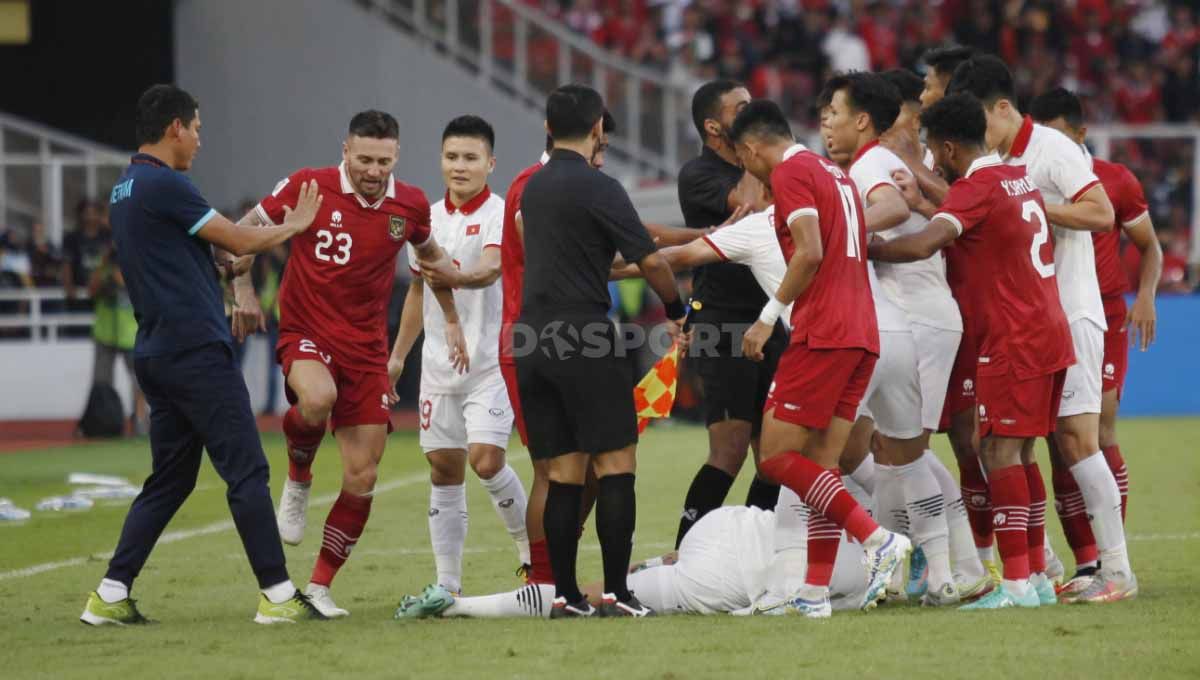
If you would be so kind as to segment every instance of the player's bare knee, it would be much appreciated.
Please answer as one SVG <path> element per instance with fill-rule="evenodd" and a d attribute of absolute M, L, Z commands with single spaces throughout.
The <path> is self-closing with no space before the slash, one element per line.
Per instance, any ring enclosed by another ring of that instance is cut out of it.
<path fill-rule="evenodd" d="M 481 479 L 491 479 L 497 475 L 505 467 L 506 463 L 505 457 L 503 451 L 497 449 L 476 455 L 472 455 L 470 462 L 472 468 L 476 475 Z"/>
<path fill-rule="evenodd" d="M 359 465 L 347 466 L 343 474 L 343 490 L 360 495 L 373 492 L 377 481 L 377 464 L 373 461 L 368 461 Z"/>
<path fill-rule="evenodd" d="M 337 398 L 337 388 L 331 384 L 313 387 L 299 394 L 298 406 L 302 417 L 310 424 L 317 424 L 325 422 L 329 418 Z"/>
<path fill-rule="evenodd" d="M 427 458 L 430 464 L 430 473 L 431 483 L 438 486 L 457 485 L 464 483 L 465 477 L 465 456 L 460 452 L 441 451 L 428 454 Z"/>

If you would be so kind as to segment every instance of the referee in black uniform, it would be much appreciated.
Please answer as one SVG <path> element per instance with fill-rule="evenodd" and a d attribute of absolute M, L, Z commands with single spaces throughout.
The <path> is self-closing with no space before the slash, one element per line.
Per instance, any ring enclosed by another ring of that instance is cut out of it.
<path fill-rule="evenodd" d="M 557 593 L 552 618 L 594 615 L 576 582 L 581 497 L 589 464 L 598 478 L 596 524 L 604 568 L 605 592 L 599 614 L 614 616 L 645 616 L 652 613 L 631 595 L 626 584 L 636 514 L 634 479 L 637 430 L 633 397 L 634 379 L 629 362 L 617 356 L 616 329 L 606 315 L 611 304 L 607 284 L 614 256 L 619 251 L 627 262 L 635 262 L 664 303 L 672 335 L 680 334 L 685 313 L 670 267 L 658 254 L 654 244 L 621 184 L 588 165 L 603 133 L 604 102 L 598 92 L 585 86 L 568 85 L 557 88 L 546 101 L 546 127 L 555 143 L 548 164 L 530 179 L 521 201 L 526 263 L 522 312 L 516 332 L 531 342 L 514 341 L 520 398 L 524 409 L 531 457 L 549 460 L 549 490 L 544 513 L 544 526 Z"/>
<path fill-rule="evenodd" d="M 170 85 L 155 85 L 138 100 L 136 132 L 139 148 L 110 194 L 111 214 L 117 257 L 138 322 L 133 366 L 150 408 L 151 473 L 129 511 L 104 579 L 90 596 L 80 620 L 93 625 L 146 623 L 128 593 L 164 529 L 194 488 L 203 450 L 227 485 L 228 506 L 261 591 L 255 622 L 260 623 L 292 622 L 308 618 L 323 618 L 289 580 L 268 484 L 269 467 L 262 448 L 244 379 L 234 359 L 230 328 L 224 316 L 223 299 L 210 243 L 238 256 L 264 251 L 309 228 L 321 201 L 315 182 L 301 188 L 297 205 L 281 227 L 248 227 L 236 225 L 212 209 L 183 172 L 189 169 L 199 146 L 200 119 L 197 101 L 184 90 Z"/>
<path fill-rule="evenodd" d="M 758 363 L 740 356 L 741 336 L 756 320 L 767 298 L 745 265 L 718 262 L 695 269 L 691 319 L 697 338 L 689 357 L 702 382 L 710 448 L 707 462 L 697 473 L 687 493 L 677 536 L 677 547 L 690 527 L 708 512 L 722 505 L 746 458 L 748 446 L 753 443 L 756 453 L 764 403 L 779 357 L 788 342 L 782 323 L 764 348 L 764 360 Z M 692 103 L 693 122 L 704 143 L 700 155 L 684 164 L 678 176 L 678 194 L 686 226 L 697 230 L 725 222 L 738 208 L 766 209 L 762 185 L 738 165 L 736 153 L 727 133 L 737 113 L 752 99 L 746 88 L 731 80 L 719 80 L 706 83 L 696 91 Z M 779 487 L 755 476 L 745 503 L 773 511 Z M 701 338 L 718 333 L 716 345 L 706 344 Z"/>

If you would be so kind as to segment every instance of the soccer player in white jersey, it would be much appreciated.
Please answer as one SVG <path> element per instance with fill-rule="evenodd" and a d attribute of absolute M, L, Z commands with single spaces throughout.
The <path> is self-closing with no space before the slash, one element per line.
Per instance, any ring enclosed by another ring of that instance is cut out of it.
<path fill-rule="evenodd" d="M 928 587 L 921 600 L 930 605 L 956 604 L 960 596 L 951 567 L 944 495 L 931 467 L 923 460 L 929 437 L 924 429 L 917 346 L 907 313 L 885 291 L 874 267 L 868 266 L 880 330 L 881 354 L 859 414 L 873 419 L 881 442 L 876 454 L 875 489 L 878 521 L 891 530 L 909 532 L 929 564 Z M 822 107 L 821 126 L 832 154 L 851 154 L 847 171 L 857 187 L 863 204 L 867 231 L 878 234 L 907 227 L 912 218 L 908 206 L 890 174 L 904 167 L 901 160 L 878 144 L 879 134 L 892 126 L 900 111 L 901 99 L 898 89 L 875 73 L 851 73 L 832 77 L 817 100 Z M 865 449 L 846 453 L 855 458 L 866 455 Z M 977 582 L 982 574 L 971 574 Z M 986 586 L 974 585 L 973 592 Z"/>
<path fill-rule="evenodd" d="M 1085 602 L 1107 602 L 1135 597 L 1138 585 L 1129 563 L 1121 514 L 1121 503 L 1118 485 L 1098 445 L 1102 394 L 1102 369 L 1106 320 L 1097 276 L 1091 232 L 1111 230 L 1115 219 L 1111 202 L 1079 146 L 1061 132 L 1035 123 L 1018 112 L 1012 76 L 1005 64 L 995 56 L 981 56 L 964 63 L 956 71 L 946 92 L 970 92 L 983 102 L 987 116 L 987 144 L 999 152 L 1007 164 L 1025 166 L 1028 175 L 1044 196 L 1047 218 L 1053 226 L 1054 270 L 1060 296 L 1071 330 L 1077 362 L 1068 369 L 1053 442 L 1080 487 L 1100 553 L 1101 568 L 1091 586 L 1076 599 Z M 1033 502 L 1029 524 L 1031 572 L 1046 569 L 1038 558 L 1044 542 L 1045 487 L 1030 446 L 1024 457 Z M 1034 247 L 1052 237 L 1047 228 L 1035 238 Z M 1040 595 L 1054 588 L 1035 580 Z M 1034 536 L 1035 520 L 1041 528 Z"/>
<path fill-rule="evenodd" d="M 776 525 L 775 513 L 752 506 L 724 506 L 705 515 L 684 535 L 678 551 L 634 565 L 628 578 L 629 587 L 658 614 L 753 614 L 753 605 L 766 590 L 778 558 L 775 539 Z M 511 592 L 473 597 L 458 597 L 442 588 L 430 585 L 419 597 L 405 596 L 395 615 L 397 619 L 444 617 L 497 618 L 520 617 L 549 618 L 554 592 L 553 585 L 531 584 Z M 846 539 L 839 546 L 830 587 L 832 608 L 841 610 L 858 608 L 864 596 L 867 578 L 860 546 Z M 847 478 L 846 490 L 869 509 L 871 495 Z M 583 588 L 590 599 L 599 602 L 601 584 L 597 583 Z M 802 522 L 798 546 L 803 566 L 807 525 Z M 804 572 L 791 576 L 801 583 Z"/>
<path fill-rule="evenodd" d="M 489 190 L 486 179 L 494 168 L 494 130 L 484 119 L 470 115 L 452 119 L 443 132 L 441 167 L 447 191 L 444 199 L 431 206 L 431 227 L 456 268 L 416 269 L 416 252 L 408 253 L 417 277 L 411 282 L 388 372 L 397 376 L 423 325 L 426 331 L 421 360 L 419 440 L 431 467 L 431 495 L 428 522 L 437 571 L 437 583 L 455 593 L 462 588 L 462 556 L 468 525 L 465 471 L 468 462 L 482 482 L 506 528 L 517 545 L 521 564 L 529 564 L 529 544 L 525 524 L 526 496 L 520 480 L 504 456 L 514 421 L 498 358 L 502 300 L 500 257 L 504 201 Z M 431 298 L 423 293 L 425 285 L 452 287 L 472 360 L 469 372 L 461 373 L 450 364 Z"/>

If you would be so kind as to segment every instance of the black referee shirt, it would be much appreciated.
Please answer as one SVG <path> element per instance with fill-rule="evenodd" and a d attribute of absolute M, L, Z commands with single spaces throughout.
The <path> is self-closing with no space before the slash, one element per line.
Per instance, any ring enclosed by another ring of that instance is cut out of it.
<path fill-rule="evenodd" d="M 593 168 L 583 156 L 573 151 L 554 149 L 546 165 L 531 177 L 522 196 L 521 215 L 524 227 L 525 263 L 522 318 L 537 320 L 558 313 L 595 313 L 605 316 L 612 304 L 608 291 L 608 281 L 614 255 L 618 250 L 627 262 L 636 263 L 657 249 L 623 187 L 614 179 Z"/>
<path fill-rule="evenodd" d="M 699 156 L 689 161 L 681 168 L 678 178 L 678 195 L 686 226 L 690 228 L 706 228 L 722 224 L 733 213 L 728 207 L 728 195 L 741 180 L 744 170 L 727 162 L 706 145 Z M 694 269 L 694 288 L 693 299 L 701 301 L 704 308 L 758 313 L 766 302 L 766 296 L 746 266 L 732 263 L 715 263 Z"/>

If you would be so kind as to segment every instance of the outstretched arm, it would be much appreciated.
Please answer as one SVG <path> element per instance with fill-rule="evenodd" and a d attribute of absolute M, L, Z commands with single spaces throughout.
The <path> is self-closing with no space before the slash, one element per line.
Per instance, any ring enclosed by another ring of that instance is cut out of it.
<path fill-rule="evenodd" d="M 389 397 L 393 405 L 399 398 L 394 386 L 402 374 L 406 359 L 423 329 L 423 297 L 424 285 L 421 277 L 414 277 L 410 284 L 404 303 L 397 336 L 388 363 L 389 387 Z"/>
<path fill-rule="evenodd" d="M 281 226 L 249 226 L 233 223 L 220 214 L 216 214 L 199 228 L 195 235 L 221 249 L 238 256 L 262 252 L 282 243 L 307 229 L 315 218 L 322 201 L 316 181 L 312 180 L 301 187 L 296 206 L 292 208 L 284 208 L 286 218 Z"/>
<path fill-rule="evenodd" d="M 1148 212 L 1142 218 L 1133 224 L 1125 227 L 1125 231 L 1131 241 L 1141 254 L 1139 269 L 1139 285 L 1136 298 L 1127 315 L 1125 326 L 1131 326 L 1130 340 L 1144 352 L 1154 340 L 1156 333 L 1156 321 L 1155 298 L 1158 284 L 1161 277 L 1163 261 L 1162 250 Z"/>

